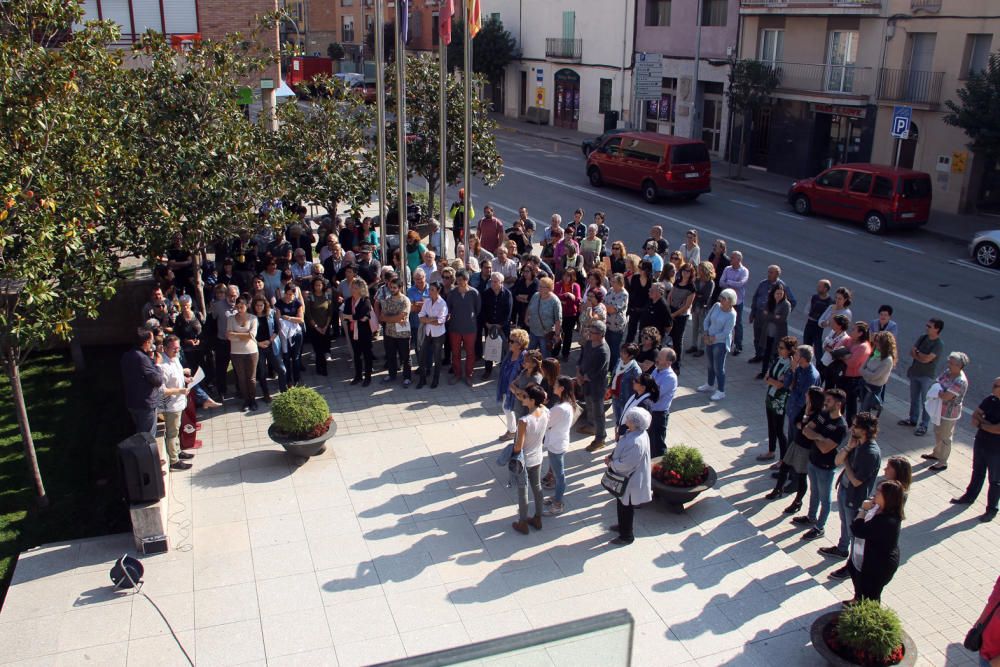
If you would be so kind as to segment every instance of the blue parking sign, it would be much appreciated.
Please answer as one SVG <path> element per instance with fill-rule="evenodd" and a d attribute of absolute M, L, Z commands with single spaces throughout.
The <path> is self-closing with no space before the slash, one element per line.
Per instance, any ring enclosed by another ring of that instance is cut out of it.
<path fill-rule="evenodd" d="M 912 108 L 907 106 L 896 106 L 894 109 L 891 130 L 891 136 L 900 139 L 908 139 L 912 116 Z"/>

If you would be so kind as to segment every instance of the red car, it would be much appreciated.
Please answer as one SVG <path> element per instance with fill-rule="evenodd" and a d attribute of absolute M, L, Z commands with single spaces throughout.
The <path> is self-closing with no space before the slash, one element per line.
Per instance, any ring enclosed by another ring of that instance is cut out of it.
<path fill-rule="evenodd" d="M 822 172 L 817 177 L 794 181 L 788 193 L 788 200 L 796 212 L 802 215 L 813 213 L 863 223 L 867 231 L 874 234 L 883 234 L 891 228 L 915 227 L 927 224 L 932 200 L 932 186 L 929 174 L 912 170 L 866 163 L 840 164 Z"/>
<path fill-rule="evenodd" d="M 598 187 L 606 183 L 618 185 L 641 191 L 646 201 L 653 204 L 660 196 L 694 200 L 701 194 L 711 192 L 711 164 L 707 147 L 702 141 L 649 132 L 623 132 L 608 136 L 600 145 L 589 154 L 587 161 L 587 175 L 592 185 Z"/>

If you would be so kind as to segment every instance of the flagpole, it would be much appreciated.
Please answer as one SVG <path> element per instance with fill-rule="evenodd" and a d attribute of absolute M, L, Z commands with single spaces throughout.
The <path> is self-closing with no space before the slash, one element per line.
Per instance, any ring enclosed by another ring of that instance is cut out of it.
<path fill-rule="evenodd" d="M 386 262 L 387 248 L 387 180 L 386 157 L 386 139 L 385 134 L 386 120 L 385 73 L 385 48 L 384 39 L 385 15 L 384 0 L 376 0 L 374 29 L 375 33 L 375 56 L 377 127 L 378 199 L 378 211 L 381 228 L 380 240 L 381 258 Z M 337 212 L 331 212 L 334 216 Z"/>
<path fill-rule="evenodd" d="M 439 80 L 440 91 L 439 108 L 439 130 L 440 144 L 439 167 L 440 228 L 441 247 L 437 250 L 441 256 L 447 257 L 446 241 L 447 213 L 446 197 L 447 193 L 447 48 L 441 29 L 439 31 L 439 61 L 440 65 Z M 440 9 L 441 13 L 447 11 L 444 2 Z"/>
<path fill-rule="evenodd" d="M 406 60 L 403 22 L 407 20 L 408 5 L 405 0 L 396 0 L 395 33 L 395 55 L 397 74 L 397 99 L 396 103 L 398 162 L 397 185 L 397 206 L 399 225 L 399 241 L 401 264 L 399 275 L 404 287 L 408 286 L 405 269 L 406 265 L 405 247 L 408 228 L 406 196 L 407 176 L 406 159 L 405 64 Z M 390 257 L 383 260 L 388 264 Z"/>
<path fill-rule="evenodd" d="M 463 238 L 466 244 L 466 252 L 468 257 L 468 244 L 470 236 L 470 212 L 472 211 L 471 144 L 472 102 L 472 48 L 471 27 L 472 13 L 470 4 L 476 0 L 461 0 L 463 7 L 464 19 L 463 23 L 464 57 L 463 81 L 464 85 L 464 150 L 463 179 L 465 191 L 464 204 L 464 234 Z"/>

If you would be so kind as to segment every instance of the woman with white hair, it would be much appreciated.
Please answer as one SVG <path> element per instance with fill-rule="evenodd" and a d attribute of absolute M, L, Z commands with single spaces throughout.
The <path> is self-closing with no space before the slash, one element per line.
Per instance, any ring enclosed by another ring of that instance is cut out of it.
<path fill-rule="evenodd" d="M 652 501 L 649 437 L 646 432 L 652 421 L 650 412 L 640 407 L 632 407 L 626 411 L 622 421 L 628 430 L 618 441 L 613 452 L 605 460 L 606 465 L 614 472 L 627 478 L 625 489 L 621 497 L 616 500 L 618 523 L 610 527 L 613 532 L 618 532 L 619 536 L 610 542 L 615 545 L 627 545 L 634 542 L 634 510 L 636 506 Z"/>
<path fill-rule="evenodd" d="M 937 379 L 928 394 L 927 408 L 930 413 L 930 399 L 935 398 L 940 406 L 939 419 L 932 419 L 932 423 L 939 422 L 934 424 L 935 446 L 931 454 L 923 454 L 921 458 L 936 462 L 929 469 L 935 471 L 946 470 L 951 451 L 952 439 L 957 421 L 962 416 L 963 400 L 968 388 L 968 381 L 964 371 L 969 362 L 969 357 L 964 353 L 955 351 L 948 355 L 946 369 Z"/>
<path fill-rule="evenodd" d="M 737 297 L 735 290 L 727 288 L 720 291 L 718 303 L 714 304 L 705 316 L 703 323 L 703 340 L 706 347 L 708 359 L 708 369 L 707 382 L 696 389 L 700 392 L 711 392 L 717 380 L 718 388 L 711 396 L 712 401 L 724 400 L 726 376 L 725 363 L 730 348 L 737 315 L 735 308 Z"/>
<path fill-rule="evenodd" d="M 580 243 L 580 249 L 583 259 L 584 270 L 588 273 L 593 269 L 600 265 L 600 261 L 603 249 L 603 242 L 598 236 L 598 224 L 591 224 L 587 227 L 586 236 Z"/>

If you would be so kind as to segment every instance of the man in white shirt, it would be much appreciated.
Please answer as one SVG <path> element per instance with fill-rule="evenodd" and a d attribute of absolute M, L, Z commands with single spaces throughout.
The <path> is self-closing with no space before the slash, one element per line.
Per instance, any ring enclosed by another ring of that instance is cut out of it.
<path fill-rule="evenodd" d="M 440 282 L 433 281 L 429 284 L 428 291 L 429 298 L 424 301 L 418 316 L 424 335 L 423 344 L 420 359 L 418 390 L 426 384 L 428 372 L 433 368 L 433 375 L 431 385 L 432 390 L 438 386 L 440 374 L 442 347 L 446 332 L 446 324 L 448 317 L 448 308 L 442 292 L 444 288 Z"/>
<path fill-rule="evenodd" d="M 165 423 L 165 446 L 169 460 L 171 470 L 187 470 L 193 466 L 184 459 L 192 459 L 193 455 L 179 450 L 179 436 L 181 417 L 187 403 L 188 387 L 184 369 L 179 360 L 180 342 L 178 336 L 170 335 L 164 339 L 164 356 L 159 364 L 164 378 L 163 390 L 164 402 L 163 414 Z"/>

